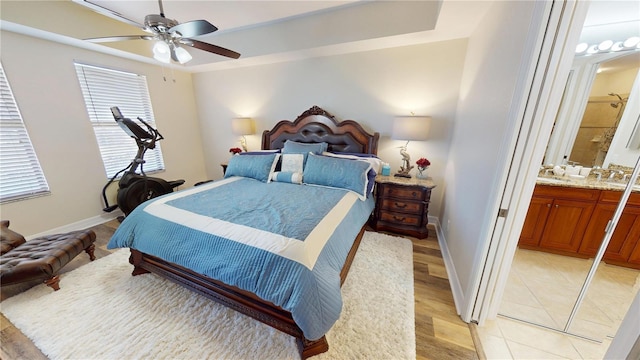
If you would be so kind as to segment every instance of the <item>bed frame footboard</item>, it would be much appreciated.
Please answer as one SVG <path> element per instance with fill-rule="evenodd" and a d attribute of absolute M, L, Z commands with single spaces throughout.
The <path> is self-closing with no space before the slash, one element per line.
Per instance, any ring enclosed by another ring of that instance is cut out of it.
<path fill-rule="evenodd" d="M 254 294 L 194 272 L 181 266 L 141 252 L 130 248 L 131 254 L 129 261 L 134 267 L 133 276 L 144 274 L 150 272 L 175 282 L 210 299 L 264 323 L 296 338 L 302 360 L 329 350 L 328 342 L 324 336 L 317 340 L 309 340 L 305 338 L 302 331 L 294 321 L 291 313 L 271 303 L 260 298 Z M 341 272 L 341 285 L 345 280 L 364 233 L 364 226 L 354 241 Z"/>

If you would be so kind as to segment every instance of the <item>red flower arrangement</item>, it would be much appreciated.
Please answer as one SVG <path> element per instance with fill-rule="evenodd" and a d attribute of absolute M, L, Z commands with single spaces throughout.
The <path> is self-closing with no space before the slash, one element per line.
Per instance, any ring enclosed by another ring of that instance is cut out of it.
<path fill-rule="evenodd" d="M 416 161 L 416 165 L 417 165 L 419 169 L 423 170 L 430 166 L 431 164 L 429 160 L 425 158 L 421 158 Z"/>
<path fill-rule="evenodd" d="M 237 147 L 233 147 L 235 148 L 230 148 L 229 151 L 230 153 L 234 154 L 234 155 L 239 153 L 242 152 L 242 149 Z"/>

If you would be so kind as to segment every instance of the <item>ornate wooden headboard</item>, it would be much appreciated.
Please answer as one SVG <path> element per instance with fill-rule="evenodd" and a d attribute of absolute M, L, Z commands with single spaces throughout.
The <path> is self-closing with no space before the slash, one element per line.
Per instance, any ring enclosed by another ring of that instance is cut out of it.
<path fill-rule="evenodd" d="M 314 106 L 304 112 L 293 121 L 285 120 L 280 121 L 270 130 L 264 130 L 262 138 L 262 149 L 282 149 L 285 141 L 290 140 L 305 143 L 312 143 L 325 142 L 329 144 L 328 151 L 337 152 L 348 152 L 377 154 L 377 149 L 379 138 L 378 131 L 370 135 L 358 122 L 351 120 L 337 121 L 334 116 L 317 106 Z"/>

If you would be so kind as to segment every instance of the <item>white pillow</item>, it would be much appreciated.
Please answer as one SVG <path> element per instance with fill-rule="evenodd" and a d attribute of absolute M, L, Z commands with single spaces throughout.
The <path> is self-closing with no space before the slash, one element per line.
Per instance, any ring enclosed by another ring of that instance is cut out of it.
<path fill-rule="evenodd" d="M 299 173 L 303 173 L 304 159 L 304 154 L 282 154 L 281 172 Z"/>
<path fill-rule="evenodd" d="M 324 156 L 328 156 L 332 157 L 350 159 L 355 160 L 366 161 L 370 163 L 373 169 L 377 174 L 381 174 L 381 170 L 384 163 L 383 161 L 374 155 L 362 154 L 367 156 L 350 155 L 344 154 L 339 154 L 328 152 L 323 152 L 322 155 Z"/>

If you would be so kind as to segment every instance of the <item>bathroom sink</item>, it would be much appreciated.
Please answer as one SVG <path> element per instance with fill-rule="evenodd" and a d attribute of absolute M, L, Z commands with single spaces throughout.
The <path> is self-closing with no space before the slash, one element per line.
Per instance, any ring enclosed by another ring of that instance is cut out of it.
<path fill-rule="evenodd" d="M 605 182 L 606 185 L 619 188 L 622 189 L 626 188 L 627 184 L 623 183 L 609 182 Z M 640 185 L 634 185 L 633 188 L 633 190 L 640 190 Z"/>
<path fill-rule="evenodd" d="M 541 183 L 554 184 L 564 184 L 569 183 L 569 180 L 567 179 L 545 178 L 547 177 L 538 177 L 537 180 L 537 182 Z"/>

